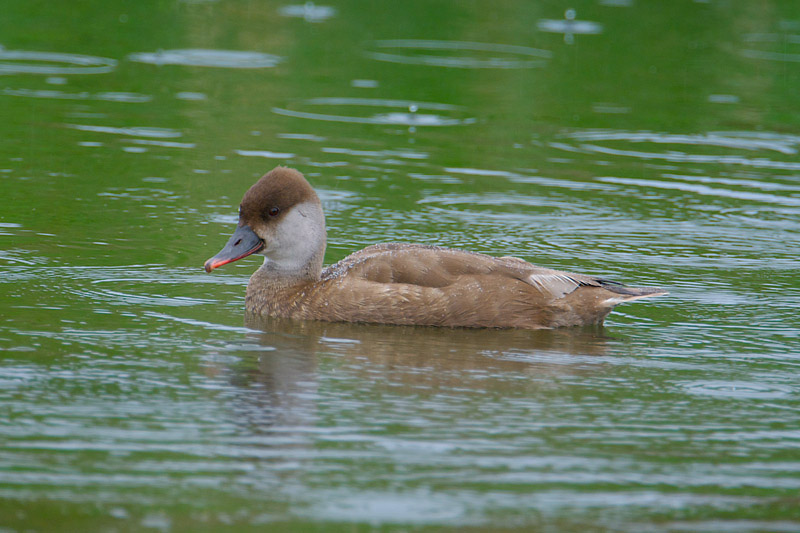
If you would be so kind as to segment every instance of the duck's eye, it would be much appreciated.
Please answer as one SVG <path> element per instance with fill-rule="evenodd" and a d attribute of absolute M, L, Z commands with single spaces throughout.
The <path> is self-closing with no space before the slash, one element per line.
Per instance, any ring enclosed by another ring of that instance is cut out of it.
<path fill-rule="evenodd" d="M 269 216 L 274 217 L 278 215 L 280 211 L 280 210 L 278 207 L 274 206 L 275 207 L 271 207 L 268 212 Z"/>

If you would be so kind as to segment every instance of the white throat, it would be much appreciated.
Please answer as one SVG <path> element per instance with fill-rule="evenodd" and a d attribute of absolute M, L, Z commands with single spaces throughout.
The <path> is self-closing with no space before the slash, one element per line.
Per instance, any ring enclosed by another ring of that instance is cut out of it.
<path fill-rule="evenodd" d="M 325 218 L 320 205 L 315 202 L 303 202 L 292 207 L 275 227 L 274 234 L 267 241 L 266 246 L 260 253 L 265 256 L 264 268 L 281 275 L 293 276 L 318 275 L 321 268 L 326 244 Z"/>

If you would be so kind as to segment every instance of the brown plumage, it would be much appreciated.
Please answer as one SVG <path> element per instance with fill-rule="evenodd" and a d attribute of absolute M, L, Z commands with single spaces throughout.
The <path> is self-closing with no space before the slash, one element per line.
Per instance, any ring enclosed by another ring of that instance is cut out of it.
<path fill-rule="evenodd" d="M 601 323 L 617 303 L 666 294 L 664 290 L 653 288 L 632 288 L 600 278 L 542 268 L 513 257 L 493 257 L 476 253 L 416 244 L 387 243 L 370 246 L 323 270 L 322 263 L 326 242 L 324 215 L 317 195 L 302 175 L 294 169 L 278 167 L 263 177 L 247 191 L 242 201 L 238 228 L 221 252 L 206 262 L 206 271 L 254 253 L 264 254 L 265 262 L 252 276 L 247 288 L 246 309 L 258 314 L 295 319 L 461 327 L 507 327 L 537 329 Z"/>

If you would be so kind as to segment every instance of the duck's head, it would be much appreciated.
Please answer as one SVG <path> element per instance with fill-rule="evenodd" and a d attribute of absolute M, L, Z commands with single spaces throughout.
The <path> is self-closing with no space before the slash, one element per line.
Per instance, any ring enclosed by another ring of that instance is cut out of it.
<path fill-rule="evenodd" d="M 216 255 L 205 262 L 205 269 L 208 273 L 218 267 L 256 253 L 266 256 L 265 267 L 279 275 L 317 278 L 321 270 L 326 242 L 325 219 L 318 196 L 300 172 L 286 167 L 276 167 L 257 181 L 245 194 L 240 205 L 238 226 L 222 250 Z"/>

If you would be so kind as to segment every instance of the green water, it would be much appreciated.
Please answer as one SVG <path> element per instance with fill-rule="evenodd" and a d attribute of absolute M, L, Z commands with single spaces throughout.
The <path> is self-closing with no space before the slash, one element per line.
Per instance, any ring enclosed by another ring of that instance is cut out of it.
<path fill-rule="evenodd" d="M 40 2 L 5 0 L 0 19 L 0 465 L 0 531 L 418 531 L 429 530 L 656 531 L 800 531 L 799 239 L 800 235 L 800 6 L 793 2 L 581 1 L 573 2 L 340 2 L 322 5 L 233 0 Z M 320 193 L 328 219 L 328 264 L 372 242 L 407 241 L 458 247 L 670 290 L 670 296 L 619 307 L 602 330 L 486 331 L 244 320 L 244 288 L 259 259 L 249 258 L 205 275 L 201 264 L 220 249 L 235 225 L 238 199 L 257 177 L 280 163 L 303 171 Z"/>

